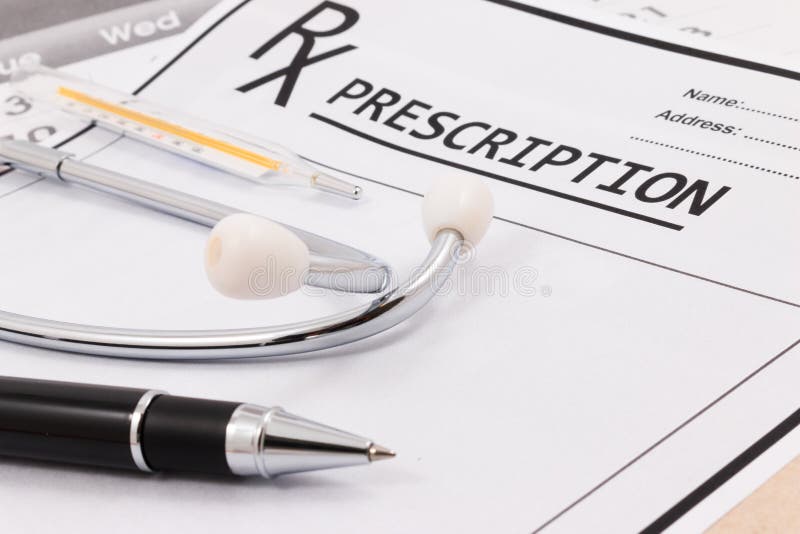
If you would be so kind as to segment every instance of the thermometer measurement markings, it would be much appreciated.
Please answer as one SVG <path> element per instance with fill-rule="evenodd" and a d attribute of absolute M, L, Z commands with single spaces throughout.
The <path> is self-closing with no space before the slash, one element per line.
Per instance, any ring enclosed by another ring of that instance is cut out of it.
<path fill-rule="evenodd" d="M 138 123 L 138 127 L 132 128 L 139 132 L 144 132 L 146 127 L 180 138 L 181 142 L 188 141 L 195 143 L 194 152 L 201 152 L 203 148 L 196 150 L 198 146 L 217 150 L 226 154 L 261 166 L 274 171 L 280 170 L 281 162 L 247 150 L 221 140 L 212 138 L 205 135 L 124 107 L 104 101 L 66 87 L 58 87 L 58 94 L 65 98 L 85 105 L 84 111 L 90 115 L 97 116 L 102 120 L 108 121 L 109 114 Z M 151 135 L 158 140 L 162 140 L 166 136 L 162 133 Z"/>

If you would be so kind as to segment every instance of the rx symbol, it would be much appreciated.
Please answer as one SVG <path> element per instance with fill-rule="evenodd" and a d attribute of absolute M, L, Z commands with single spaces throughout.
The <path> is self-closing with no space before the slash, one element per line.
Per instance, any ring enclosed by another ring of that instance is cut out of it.
<path fill-rule="evenodd" d="M 251 54 L 251 58 L 258 59 L 282 41 L 292 34 L 298 34 L 302 39 L 302 44 L 289 65 L 241 86 L 236 90 L 246 93 L 270 82 L 277 79 L 283 78 L 283 82 L 276 98 L 275 104 L 285 107 L 296 84 L 302 70 L 306 67 L 349 51 L 356 49 L 355 45 L 346 45 L 312 56 L 310 55 L 317 39 L 340 34 L 354 25 L 359 19 L 359 13 L 351 8 L 329 1 L 325 1 L 320 4 L 279 33 Z M 342 21 L 334 27 L 324 30 L 313 30 L 306 27 L 306 24 L 327 10 L 338 12 L 344 17 Z"/>

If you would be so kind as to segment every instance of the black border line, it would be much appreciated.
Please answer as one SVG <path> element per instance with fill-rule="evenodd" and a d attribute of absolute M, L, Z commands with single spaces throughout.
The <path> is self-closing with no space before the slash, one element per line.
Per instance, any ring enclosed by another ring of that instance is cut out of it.
<path fill-rule="evenodd" d="M 661 532 L 670 526 L 712 493 L 718 489 L 780 440 L 800 425 L 800 409 L 798 409 L 777 425 L 699 486 L 687 495 L 671 508 L 642 530 L 641 534 L 651 534 Z"/>
<path fill-rule="evenodd" d="M 669 229 L 679 231 L 683 229 L 682 225 L 638 213 L 547 188 L 523 181 L 510 178 L 494 173 L 413 150 L 376 137 L 314 112 L 311 112 L 309 117 L 371 142 L 402 153 L 479 175 L 513 185 L 536 191 L 541 193 L 592 207 Z"/>
<path fill-rule="evenodd" d="M 800 82 L 800 72 L 764 64 L 752 61 L 681 45 L 625 31 L 572 17 L 566 15 L 510 0 L 484 0 L 491 3 L 527 13 L 557 22 L 612 37 L 667 51 L 754 71 L 794 80 Z"/>

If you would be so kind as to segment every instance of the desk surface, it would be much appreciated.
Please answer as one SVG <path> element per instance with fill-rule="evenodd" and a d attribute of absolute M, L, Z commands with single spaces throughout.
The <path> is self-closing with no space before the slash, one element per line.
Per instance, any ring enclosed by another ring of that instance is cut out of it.
<path fill-rule="evenodd" d="M 706 533 L 710 534 L 745 533 L 800 532 L 800 483 L 800 456 L 796 456 L 793 460 L 713 525 Z"/>

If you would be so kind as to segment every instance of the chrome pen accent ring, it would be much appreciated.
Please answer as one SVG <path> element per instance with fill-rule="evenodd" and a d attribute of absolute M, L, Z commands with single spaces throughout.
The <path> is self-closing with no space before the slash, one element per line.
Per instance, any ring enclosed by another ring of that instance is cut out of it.
<path fill-rule="evenodd" d="M 142 427 L 145 413 L 153 400 L 157 397 L 167 393 L 159 390 L 149 390 L 140 398 L 130 418 L 130 423 L 129 440 L 132 458 L 138 469 L 145 472 L 154 472 L 145 460 L 141 445 Z"/>

